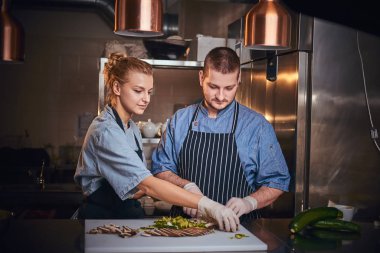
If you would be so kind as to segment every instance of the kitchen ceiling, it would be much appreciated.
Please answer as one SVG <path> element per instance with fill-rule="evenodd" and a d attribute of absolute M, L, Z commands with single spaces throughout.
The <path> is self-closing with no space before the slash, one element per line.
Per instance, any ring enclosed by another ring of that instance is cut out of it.
<path fill-rule="evenodd" d="M 373 6 L 372 1 L 351 2 L 346 0 L 295 0 L 282 0 L 285 5 L 296 12 L 301 12 L 305 14 L 341 24 L 366 32 L 378 35 L 380 36 L 380 21 L 377 9 Z M 61 9 L 66 8 L 80 10 L 92 9 L 99 13 L 111 27 L 113 27 L 114 7 L 114 0 L 11 0 L 12 8 L 37 9 L 45 8 L 54 9 Z M 163 0 L 164 12 L 175 13 L 177 4 L 185 0 Z M 239 4 L 256 4 L 259 0 L 197 0 L 207 2 L 227 2 Z"/>
<path fill-rule="evenodd" d="M 287 6 L 297 12 L 300 12 L 315 17 L 337 23 L 380 36 L 380 22 L 378 9 L 374 7 L 373 1 L 358 1 L 336 0 L 282 0 Z"/>
<path fill-rule="evenodd" d="M 315 17 L 337 23 L 380 36 L 380 20 L 378 17 L 378 10 L 373 6 L 373 2 L 368 0 L 366 1 L 362 1 L 332 0 L 281 0 L 286 6 L 296 12 L 300 12 Z M 223 2 L 251 4 L 253 5 L 259 2 L 259 0 L 199 0 L 197 1 L 214 2 Z M 169 7 L 185 0 L 168 0 L 163 2 Z"/>

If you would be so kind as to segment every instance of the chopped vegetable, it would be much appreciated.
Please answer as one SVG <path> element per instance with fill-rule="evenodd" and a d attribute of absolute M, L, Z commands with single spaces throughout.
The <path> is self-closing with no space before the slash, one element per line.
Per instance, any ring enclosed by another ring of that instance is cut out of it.
<path fill-rule="evenodd" d="M 241 239 L 245 237 L 249 237 L 247 235 L 240 233 L 236 234 L 235 235 L 236 240 L 237 239 Z"/>
<path fill-rule="evenodd" d="M 194 219 L 189 219 L 179 216 L 175 217 L 163 217 L 154 221 L 154 225 L 149 226 L 148 228 L 172 228 L 176 229 L 193 228 L 193 227 L 200 228 L 207 228 L 207 224 L 205 221 Z"/>
<path fill-rule="evenodd" d="M 230 237 L 230 239 L 241 239 L 245 237 L 250 237 L 246 235 L 241 233 L 237 233 L 239 234 L 235 234 L 234 237 Z"/>

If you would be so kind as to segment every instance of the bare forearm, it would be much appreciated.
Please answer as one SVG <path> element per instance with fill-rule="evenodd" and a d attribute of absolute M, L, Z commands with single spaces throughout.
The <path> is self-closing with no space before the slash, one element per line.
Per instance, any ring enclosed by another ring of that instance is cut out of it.
<path fill-rule="evenodd" d="M 183 188 L 186 184 L 190 182 L 190 181 L 187 180 L 180 177 L 174 173 L 170 171 L 166 171 L 159 173 L 154 176 L 156 177 L 166 181 L 171 182 L 171 183 Z"/>
<path fill-rule="evenodd" d="M 277 189 L 264 186 L 262 186 L 255 192 L 249 195 L 251 196 L 257 200 L 257 209 L 262 208 L 271 204 L 284 192 L 282 191 Z"/>
<path fill-rule="evenodd" d="M 155 177 L 150 176 L 145 179 L 137 186 L 139 190 L 142 190 L 146 194 L 152 197 L 160 199 L 172 204 L 182 206 L 188 207 L 196 209 L 198 208 L 198 202 L 202 196 L 195 194 L 189 192 L 173 184 Z"/>

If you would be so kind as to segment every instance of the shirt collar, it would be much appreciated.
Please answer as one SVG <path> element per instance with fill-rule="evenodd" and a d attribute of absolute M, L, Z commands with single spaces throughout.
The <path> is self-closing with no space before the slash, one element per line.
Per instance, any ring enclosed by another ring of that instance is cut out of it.
<path fill-rule="evenodd" d="M 105 104 L 105 110 L 107 114 L 111 115 L 112 118 L 115 119 L 115 117 L 112 111 L 112 110 L 111 106 L 107 104 L 106 106 Z"/>
<path fill-rule="evenodd" d="M 110 115 L 113 119 L 115 122 L 116 124 L 116 118 L 114 114 L 111 106 L 107 104 L 105 107 L 105 109 L 106 113 Z M 124 130 L 128 129 L 132 121 L 132 119 L 129 119 L 128 122 L 127 126 L 123 121 L 123 124 Z"/>
<path fill-rule="evenodd" d="M 223 109 L 219 111 L 218 110 L 217 118 L 222 116 L 223 115 L 232 111 L 233 109 L 234 111 L 234 106 L 236 102 L 235 98 L 232 102 Z M 204 100 L 202 100 L 202 102 L 200 104 L 200 111 L 204 114 L 208 116 L 208 111 L 206 107 L 204 105 Z"/>

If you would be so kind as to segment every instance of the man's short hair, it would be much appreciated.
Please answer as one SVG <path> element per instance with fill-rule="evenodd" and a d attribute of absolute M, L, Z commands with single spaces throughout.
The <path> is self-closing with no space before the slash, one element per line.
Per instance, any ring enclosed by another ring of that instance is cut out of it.
<path fill-rule="evenodd" d="M 206 56 L 203 69 L 204 76 L 208 76 L 208 70 L 211 69 L 215 70 L 218 72 L 225 74 L 231 73 L 236 71 L 240 69 L 240 61 L 235 51 L 228 47 L 217 47 L 213 49 L 206 55 Z"/>

